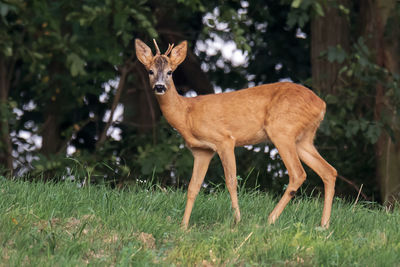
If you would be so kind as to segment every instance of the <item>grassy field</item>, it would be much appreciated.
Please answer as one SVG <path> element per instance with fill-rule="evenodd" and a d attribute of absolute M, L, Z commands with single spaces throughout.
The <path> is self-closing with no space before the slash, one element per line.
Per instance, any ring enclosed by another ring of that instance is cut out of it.
<path fill-rule="evenodd" d="M 84 265 L 107 266 L 195 266 L 279 266 L 283 265 L 354 266 L 400 266 L 400 213 L 398 208 L 391 212 L 370 203 L 349 203 L 335 198 L 330 230 L 323 230 L 318 227 L 322 209 L 322 200 L 303 196 L 297 197 L 286 209 L 275 225 L 267 225 L 267 216 L 278 200 L 262 192 L 239 192 L 242 215 L 242 222 L 234 226 L 228 193 L 223 189 L 211 194 L 200 194 L 193 210 L 189 231 L 182 231 L 179 226 L 185 203 L 185 192 L 146 186 L 124 190 L 115 190 L 102 186 L 79 188 L 73 183 L 52 184 L 19 182 L 0 179 L 0 266 L 80 266 Z"/>

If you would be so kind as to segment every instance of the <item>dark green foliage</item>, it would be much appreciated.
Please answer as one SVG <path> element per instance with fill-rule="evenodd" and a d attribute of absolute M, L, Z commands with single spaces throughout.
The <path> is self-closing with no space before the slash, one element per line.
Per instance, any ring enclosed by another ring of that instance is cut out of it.
<path fill-rule="evenodd" d="M 310 22 L 313 17 L 324 15 L 324 4 L 320 1 L 301 0 L 263 1 L 221 1 L 213 2 L 196 0 L 152 1 L 93 0 L 89 1 L 48 1 L 42 0 L 26 1 L 12 0 L 0 2 L 0 56 L 8 66 L 9 89 L 6 103 L 0 103 L 0 118 L 9 124 L 15 154 L 16 175 L 24 174 L 32 179 L 59 180 L 70 179 L 117 184 L 123 181 L 154 180 L 163 184 L 186 185 L 191 176 L 192 158 L 181 137 L 163 120 L 155 122 L 156 128 L 144 131 L 123 121 L 111 125 L 121 129 L 121 140 L 108 139 L 99 145 L 99 138 L 105 127 L 104 115 L 112 106 L 122 68 L 130 68 L 124 90 L 132 90 L 131 86 L 141 82 L 140 68 L 136 66 L 133 43 L 134 38 L 140 38 L 149 43 L 152 38 L 157 38 L 161 47 L 166 47 L 165 39 L 173 34 L 175 40 L 188 39 L 191 47 L 208 39 L 220 39 L 233 42 L 248 56 L 245 66 L 236 66 L 219 51 L 213 56 L 197 50 L 199 62 L 203 65 L 212 84 L 223 89 L 238 89 L 287 78 L 311 86 L 310 39 Z M 335 93 L 317 92 L 328 104 L 326 117 L 317 135 L 316 145 L 321 153 L 340 173 L 363 186 L 369 196 L 376 195 L 374 146 L 382 133 L 388 133 L 396 142 L 389 115 L 383 113 L 379 119 L 374 116 L 374 109 L 377 83 L 382 85 L 396 108 L 400 106 L 399 77 L 374 63 L 373 54 L 363 39 L 354 34 L 351 50 L 346 52 L 340 45 L 329 47 L 320 57 L 343 66 L 337 78 L 345 80 L 346 84 Z M 265 144 L 259 144 L 256 151 L 242 148 L 236 150 L 240 184 L 280 193 L 288 180 L 278 154 L 271 158 L 272 145 L 268 145 L 268 152 L 264 154 Z M 223 171 L 219 159 L 215 155 L 205 181 L 208 185 L 218 183 L 223 180 Z M 359 7 L 355 4 L 347 8 L 335 1 L 330 1 L 352 24 L 359 19 Z M 316 193 L 322 192 L 322 181 L 310 170 L 305 186 Z M 41 150 L 35 147 L 32 141 L 17 136 L 23 131 L 43 138 Z M 352 188 L 339 181 L 337 191 L 339 195 L 357 194 Z M 138 102 L 126 104 L 125 117 L 136 106 L 143 106 Z M 66 156 L 66 149 L 70 144 L 77 149 L 71 158 Z M 212 14 L 203 25 L 202 20 L 206 14 Z M 174 77 L 178 81 L 182 80 L 178 70 Z M 9 173 L 0 165 L 0 174 Z M 111 84 L 109 92 L 104 89 L 107 83 Z M 149 125 L 153 118 L 146 118 Z"/>
<path fill-rule="evenodd" d="M 400 81 L 398 75 L 391 73 L 386 69 L 378 66 L 371 58 L 371 52 L 366 45 L 363 38 L 359 38 L 348 55 L 339 47 L 329 48 L 325 55 L 329 61 L 334 62 L 344 63 L 338 77 L 349 82 L 334 94 L 322 95 L 328 104 L 326 118 L 320 128 L 321 135 L 330 138 L 317 138 L 317 144 L 328 149 L 327 159 L 332 159 L 341 174 L 349 177 L 360 184 L 364 184 L 368 195 L 373 196 L 376 200 L 380 198 L 376 193 L 378 188 L 375 184 L 375 156 L 374 146 L 383 131 L 387 132 L 392 138 L 393 143 L 398 141 L 394 139 L 391 123 L 383 113 L 381 118 L 376 118 L 375 110 L 376 92 L 376 83 L 381 84 L 387 93 L 391 95 L 390 100 L 395 107 L 399 107 Z M 383 83 L 388 76 L 392 79 L 389 83 Z"/>

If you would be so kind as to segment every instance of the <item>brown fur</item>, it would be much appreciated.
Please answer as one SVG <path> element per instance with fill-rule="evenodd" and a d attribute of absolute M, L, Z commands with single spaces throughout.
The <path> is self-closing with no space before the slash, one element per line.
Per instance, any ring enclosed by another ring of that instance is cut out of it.
<path fill-rule="evenodd" d="M 273 223 L 279 216 L 294 194 L 305 180 L 306 175 L 301 164 L 300 159 L 314 170 L 323 180 L 325 187 L 325 195 L 324 208 L 321 223 L 323 227 L 328 227 L 331 210 L 336 175 L 336 170 L 321 157 L 313 145 L 315 133 L 325 113 L 326 104 L 310 90 L 300 85 L 288 82 L 267 84 L 227 93 L 199 96 L 192 98 L 186 98 L 179 95 L 176 91 L 172 77 L 166 77 L 164 81 L 167 89 L 164 95 L 156 95 L 164 116 L 171 125 L 180 132 L 194 156 L 194 168 L 188 191 L 188 199 L 182 223 L 183 227 L 187 228 L 194 201 L 202 183 L 210 161 L 215 152 L 220 156 L 224 169 L 227 187 L 230 193 L 236 222 L 240 221 L 240 213 L 237 196 L 236 166 L 234 152 L 234 147 L 259 143 L 268 140 L 272 141 L 277 148 L 289 174 L 289 184 L 285 193 L 269 217 L 269 222 Z M 136 40 L 136 51 L 138 58 L 148 70 L 152 70 L 158 75 L 174 69 L 185 59 L 187 46 L 186 41 L 171 50 L 171 56 L 159 55 L 153 56 L 150 49 L 141 40 Z M 156 75 L 150 75 L 150 83 L 153 88 L 157 80 Z M 163 61 L 167 59 L 167 64 L 159 64 Z"/>

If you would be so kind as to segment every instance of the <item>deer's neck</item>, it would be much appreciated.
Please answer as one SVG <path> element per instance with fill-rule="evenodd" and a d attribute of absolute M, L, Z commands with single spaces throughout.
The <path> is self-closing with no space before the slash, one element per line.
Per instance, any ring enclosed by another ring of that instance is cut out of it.
<path fill-rule="evenodd" d="M 164 95 L 158 95 L 157 98 L 162 112 L 164 116 L 172 127 L 176 128 L 180 132 L 184 131 L 186 126 L 186 117 L 188 102 L 186 98 L 179 95 L 176 90 L 174 86 L 171 86 Z"/>

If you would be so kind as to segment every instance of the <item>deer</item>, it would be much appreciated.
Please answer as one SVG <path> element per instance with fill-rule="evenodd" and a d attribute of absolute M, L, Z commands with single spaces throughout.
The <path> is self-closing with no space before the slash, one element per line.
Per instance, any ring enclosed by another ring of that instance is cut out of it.
<path fill-rule="evenodd" d="M 194 157 L 193 169 L 187 192 L 187 199 L 181 227 L 187 229 L 195 200 L 200 190 L 211 160 L 216 152 L 219 156 L 224 170 L 225 181 L 230 197 L 235 223 L 239 223 L 241 216 L 238 201 L 236 163 L 234 148 L 238 146 L 252 145 L 268 141 L 274 144 L 288 172 L 289 182 L 283 195 L 268 217 L 268 223 L 273 224 L 293 197 L 306 179 L 306 174 L 301 161 L 310 167 L 322 179 L 324 186 L 324 201 L 321 222 L 321 226 L 327 230 L 329 226 L 337 172 L 319 153 L 314 145 L 314 137 L 319 126 L 324 117 L 326 109 L 326 103 L 311 90 L 299 84 L 288 82 L 281 82 L 266 84 L 235 91 L 216 94 L 201 95 L 194 97 L 185 97 L 178 94 L 172 76 L 177 67 L 185 60 L 188 47 L 186 40 L 175 46 L 170 44 L 166 52 L 162 55 L 155 39 L 153 39 L 157 54 L 153 55 L 151 48 L 139 39 L 135 39 L 135 47 L 137 59 L 142 63 L 148 72 L 150 85 L 156 97 L 163 115 L 169 124 L 179 132 Z"/>

